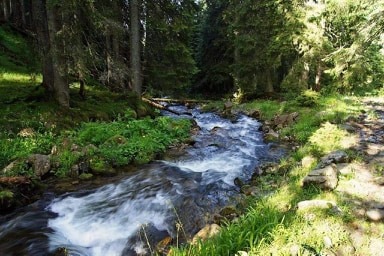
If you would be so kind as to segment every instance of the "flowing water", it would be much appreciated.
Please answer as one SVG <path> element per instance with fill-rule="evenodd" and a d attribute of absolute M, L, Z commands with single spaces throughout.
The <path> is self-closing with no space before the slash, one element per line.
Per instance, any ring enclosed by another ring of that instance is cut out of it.
<path fill-rule="evenodd" d="M 192 115 L 200 128 L 199 132 L 194 138 L 195 144 L 187 150 L 185 154 L 171 161 L 156 161 L 143 167 L 117 183 L 105 185 L 97 189 L 76 192 L 58 196 L 47 193 L 44 198 L 33 204 L 12 214 L 0 218 L 0 255 L 52 255 L 60 248 L 66 248 L 71 255 L 113 256 L 118 255 L 151 255 L 151 249 L 147 245 L 154 245 L 166 237 L 179 238 L 193 234 L 203 227 L 209 219 L 207 215 L 228 204 L 239 194 L 239 188 L 234 185 L 234 179 L 248 180 L 260 162 L 269 160 L 274 157 L 269 154 L 269 146 L 263 142 L 262 135 L 258 130 L 260 124 L 257 120 L 241 115 L 233 122 L 211 113 L 201 113 L 197 110 L 193 110 Z M 178 107 L 177 111 L 187 111 Z"/>

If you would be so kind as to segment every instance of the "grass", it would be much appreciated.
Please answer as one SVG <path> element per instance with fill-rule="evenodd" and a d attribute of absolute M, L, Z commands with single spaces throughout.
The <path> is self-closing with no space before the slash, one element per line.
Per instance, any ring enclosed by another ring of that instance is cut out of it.
<path fill-rule="evenodd" d="M 362 107 L 358 98 L 344 97 L 338 95 L 318 96 L 313 100 L 294 100 L 283 102 L 263 100 L 237 106 L 235 108 L 248 111 L 259 110 L 264 120 L 268 120 L 277 115 L 294 112 L 299 112 L 299 119 L 293 125 L 283 128 L 280 132 L 284 135 L 294 138 L 299 147 L 291 156 L 281 160 L 280 167 L 286 171 L 268 174 L 258 178 L 257 183 L 262 192 L 258 197 L 248 197 L 249 207 L 245 214 L 235 221 L 224 226 L 220 233 L 212 238 L 194 245 L 187 245 L 182 249 L 172 249 L 171 255 L 290 255 L 323 255 L 339 250 L 350 244 L 348 233 L 348 226 L 357 219 L 352 213 L 351 204 L 346 204 L 341 195 L 331 192 L 324 192 L 315 187 L 303 188 L 301 182 L 310 170 L 296 163 L 306 156 L 311 155 L 318 159 L 331 151 L 342 149 L 346 150 L 353 145 L 349 142 L 355 141 L 354 137 L 338 126 L 349 116 L 356 116 L 361 113 Z M 318 199 L 334 201 L 341 208 L 341 212 L 330 209 L 316 209 L 297 211 L 296 206 L 299 201 Z M 315 104 L 310 107 L 305 106 L 308 104 Z M 304 107 L 301 102 L 305 102 Z"/>

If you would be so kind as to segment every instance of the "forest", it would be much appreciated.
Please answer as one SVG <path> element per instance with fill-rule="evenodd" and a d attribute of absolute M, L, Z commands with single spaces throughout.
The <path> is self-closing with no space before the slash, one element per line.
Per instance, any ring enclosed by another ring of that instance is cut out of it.
<path fill-rule="evenodd" d="M 0 250 L 9 255 L 151 255 L 379 255 L 384 247 L 378 235 L 384 233 L 384 180 L 384 0 L 374 0 L 118 0 L 0 0 Z M 52 214 L 70 216 L 71 195 L 84 202 L 86 209 L 76 215 L 80 223 L 84 211 L 98 212 L 106 218 L 91 223 L 93 233 L 104 232 L 104 223 L 116 218 L 121 206 L 136 210 L 141 227 L 132 231 L 113 230 L 109 238 L 99 235 L 103 241 L 79 238 L 81 227 L 75 221 L 65 223 L 57 233 Z M 337 185 L 328 185 L 328 173 L 325 183 L 312 184 L 311 173 L 336 169 Z M 46 208 L 29 212 L 45 225 L 36 227 L 24 213 L 36 202 Z M 106 197 L 110 202 L 92 200 L 113 184 L 117 188 Z M 164 193 L 172 205 L 164 210 L 155 203 Z M 12 222 L 14 218 L 31 227 L 26 231 Z M 132 203 L 129 207 L 112 203 L 122 198 Z M 300 208 L 306 201 L 315 201 L 321 205 Z M 120 195 L 120 183 L 133 188 Z M 21 249 L 10 238 L 26 242 Z M 63 240 L 52 236 L 71 231 Z M 183 194 L 183 199 L 170 197 L 172 193 Z M 128 194 L 141 189 L 146 195 Z M 56 206 L 70 202 L 57 213 Z M 46 199 L 47 192 L 55 194 L 55 198 Z M 240 165 L 233 174 L 232 164 Z M 249 159 L 246 150 L 254 150 Z M 351 183 L 358 189 L 348 190 Z M 236 189 L 239 198 L 230 193 Z M 343 161 L 335 156 L 341 152 Z M 213 166 L 206 167 L 207 158 Z M 260 154 L 259 148 L 269 149 Z"/>
<path fill-rule="evenodd" d="M 380 88 L 383 77 L 382 33 L 383 29 L 382 1 L 374 1 L 193 1 L 185 1 L 98 1 L 68 1 L 61 3 L 54 1 L 1 1 L 1 19 L 34 39 L 35 50 L 39 50 L 38 60 L 27 60 L 31 62 L 40 61 L 33 71 L 43 75 L 42 85 L 49 96 L 65 107 L 70 107 L 69 86 L 74 83 L 91 84 L 96 81 L 111 90 L 121 93 L 129 91 L 154 95 L 200 94 L 209 97 L 218 97 L 222 95 L 235 96 L 240 99 L 251 99 L 281 93 L 294 96 L 307 89 L 345 93 L 356 93 Z"/>

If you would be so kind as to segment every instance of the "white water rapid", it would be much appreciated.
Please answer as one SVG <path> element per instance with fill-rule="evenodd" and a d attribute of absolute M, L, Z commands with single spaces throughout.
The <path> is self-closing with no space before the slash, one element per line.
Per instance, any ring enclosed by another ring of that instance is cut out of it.
<path fill-rule="evenodd" d="M 120 182 L 106 185 L 94 190 L 66 194 L 46 201 L 33 217 L 41 216 L 40 224 L 19 232 L 21 223 L 16 225 L 16 221 L 26 221 L 25 226 L 32 221 L 31 218 L 24 219 L 34 210 L 29 209 L 19 215 L 11 217 L 5 222 L 0 224 L 0 245 L 7 246 L 4 255 L 13 255 L 15 244 L 1 243 L 5 238 L 23 236 L 27 247 L 22 250 L 28 255 L 45 255 L 54 253 L 58 248 L 66 248 L 71 255 L 107 256 L 134 255 L 150 255 L 152 251 L 148 244 L 153 245 L 168 236 L 175 238 L 181 234 L 178 224 L 182 224 L 185 233 L 192 234 L 196 232 L 206 224 L 203 216 L 229 203 L 232 197 L 238 194 L 239 190 L 234 184 L 234 178 L 249 179 L 257 165 L 264 159 L 268 159 L 268 146 L 262 141 L 262 135 L 258 130 L 260 124 L 257 120 L 241 115 L 233 122 L 211 113 L 204 113 L 194 110 L 193 115 L 200 129 L 199 133 L 194 137 L 195 143 L 186 153 L 178 159 L 170 161 L 156 161 L 145 166 Z M 32 239 L 38 233 L 41 238 L 38 243 Z"/>

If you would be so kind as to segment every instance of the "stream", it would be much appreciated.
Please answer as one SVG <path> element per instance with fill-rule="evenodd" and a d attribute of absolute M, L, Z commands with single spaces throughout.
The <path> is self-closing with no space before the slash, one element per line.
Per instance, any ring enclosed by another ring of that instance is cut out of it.
<path fill-rule="evenodd" d="M 258 129 L 261 124 L 256 120 L 241 114 L 233 121 L 225 119 L 213 113 L 201 113 L 198 109 L 190 110 L 180 106 L 173 106 L 175 110 L 181 112 L 191 111 L 192 117 L 185 114 L 184 118 L 193 118 L 200 128 L 198 134 L 194 135 L 194 145 L 186 149 L 186 153 L 173 160 L 155 161 L 146 165 L 117 182 L 92 189 L 57 195 L 47 192 L 42 199 L 29 206 L 8 215 L 0 217 L 0 255 L 56 255 L 59 248 L 66 248 L 70 255 L 109 256 L 128 255 L 151 255 L 153 246 L 166 237 L 183 240 L 197 232 L 212 220 L 208 217 L 219 209 L 232 203 L 239 194 L 239 189 L 234 183 L 235 177 L 245 181 L 249 180 L 257 167 L 261 162 L 277 160 L 283 152 L 271 153 L 270 145 L 264 143 L 262 134 Z"/>

